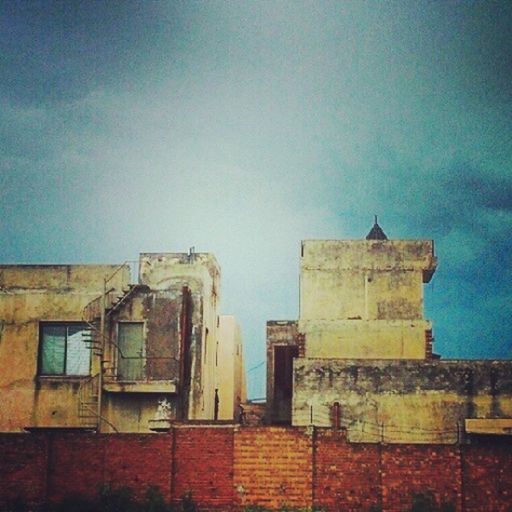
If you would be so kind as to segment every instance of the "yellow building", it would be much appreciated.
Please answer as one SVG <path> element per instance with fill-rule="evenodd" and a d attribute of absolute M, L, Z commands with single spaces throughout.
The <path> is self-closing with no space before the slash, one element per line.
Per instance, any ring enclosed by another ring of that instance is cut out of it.
<path fill-rule="evenodd" d="M 218 409 L 218 420 L 224 420 L 239 419 L 240 411 L 240 404 L 247 401 L 245 372 L 243 370 L 244 366 L 243 357 L 243 347 L 240 327 L 237 322 L 235 317 L 231 315 L 221 315 L 219 318 L 219 339 L 223 343 L 217 342 L 216 363 L 217 369 Z"/>
<path fill-rule="evenodd" d="M 0 265 L 0 390 L 2 401 L 0 413 L 0 432 L 42 428 L 90 428 L 102 431 L 147 432 L 154 417 L 171 421 L 214 420 L 216 413 L 216 393 L 232 401 L 230 411 L 237 409 L 232 391 L 234 384 L 226 391 L 219 379 L 218 351 L 227 343 L 231 347 L 234 340 L 221 338 L 219 327 L 219 302 L 220 268 L 211 254 L 191 253 L 145 253 L 140 255 L 137 284 L 131 283 L 129 265 Z M 243 377 L 241 343 L 238 338 L 239 358 L 232 364 L 238 379 Z"/>
<path fill-rule="evenodd" d="M 297 425 L 337 426 L 347 428 L 349 439 L 356 442 L 456 442 L 477 431 L 487 428 L 489 433 L 504 432 L 512 426 L 512 361 L 441 361 L 432 354 L 432 324 L 423 317 L 423 284 L 429 282 L 436 269 L 433 241 L 423 240 L 389 240 L 376 221 L 365 240 L 315 240 L 302 242 L 300 264 L 300 312 L 298 321 L 267 322 L 267 415 L 272 422 Z"/>
<path fill-rule="evenodd" d="M 436 262 L 432 241 L 392 240 L 382 239 L 383 233 L 377 223 L 365 240 L 315 240 L 302 242 L 300 265 L 300 308 L 298 330 L 306 336 L 306 357 L 401 359 L 424 359 L 429 355 L 426 340 L 430 339 L 431 323 L 423 319 L 423 283 L 429 282 L 436 268 Z"/>

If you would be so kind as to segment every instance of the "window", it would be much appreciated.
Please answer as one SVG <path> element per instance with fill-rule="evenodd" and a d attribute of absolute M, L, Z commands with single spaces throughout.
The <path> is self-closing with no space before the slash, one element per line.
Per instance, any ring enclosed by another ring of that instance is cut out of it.
<path fill-rule="evenodd" d="M 40 325 L 40 348 L 39 371 L 39 375 L 67 375 L 74 376 L 89 375 L 90 369 L 91 351 L 86 342 L 90 340 L 90 333 L 85 324 L 77 323 L 45 323 Z"/>
<path fill-rule="evenodd" d="M 121 380 L 127 380 L 131 381 L 144 380 L 145 373 L 144 366 L 144 323 L 140 322 L 120 322 L 118 325 L 118 347 L 119 351 L 118 368 L 118 378 Z"/>

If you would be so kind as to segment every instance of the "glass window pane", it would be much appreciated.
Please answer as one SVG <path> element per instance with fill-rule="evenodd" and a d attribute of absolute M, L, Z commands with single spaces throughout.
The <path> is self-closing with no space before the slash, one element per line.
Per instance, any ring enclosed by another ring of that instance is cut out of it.
<path fill-rule="evenodd" d="M 83 326 L 68 326 L 67 347 L 66 375 L 88 375 L 90 368 L 90 357 L 91 351 L 85 342 L 84 335 L 84 330 Z"/>
<path fill-rule="evenodd" d="M 59 375 L 64 374 L 65 342 L 66 330 L 64 326 L 42 326 L 41 373 L 48 375 Z"/>
<path fill-rule="evenodd" d="M 143 335 L 143 323 L 135 323 L 123 322 L 118 324 L 118 344 L 119 348 L 118 369 L 118 375 L 120 380 L 144 380 L 144 370 L 143 347 L 144 340 Z"/>

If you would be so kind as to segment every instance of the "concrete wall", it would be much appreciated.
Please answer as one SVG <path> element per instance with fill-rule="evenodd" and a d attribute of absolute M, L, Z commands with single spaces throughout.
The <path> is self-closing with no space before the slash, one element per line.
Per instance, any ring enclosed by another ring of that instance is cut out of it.
<path fill-rule="evenodd" d="M 38 375 L 39 330 L 40 322 L 58 321 L 81 322 L 85 305 L 100 295 L 103 289 L 103 280 L 117 269 L 118 265 L 0 265 L 0 375 L 0 391 L 2 405 L 0 409 L 0 431 L 19 431 L 28 426 L 78 426 L 78 390 L 81 377 Z M 129 281 L 129 273 L 126 267 L 116 275 L 109 285 L 120 291 Z M 98 372 L 98 361 L 93 357 L 91 372 Z"/>
<path fill-rule="evenodd" d="M 220 269 L 214 255 L 202 253 L 183 254 L 173 253 L 142 253 L 140 257 L 139 278 L 141 284 L 149 286 L 153 290 L 164 290 L 170 287 L 188 286 L 192 294 L 193 308 L 191 351 L 191 370 L 192 376 L 188 415 L 188 419 L 214 419 L 215 373 L 215 358 L 217 335 L 217 319 L 219 311 L 220 281 Z"/>
<path fill-rule="evenodd" d="M 423 318 L 423 301 L 422 284 L 435 268 L 435 258 L 433 254 L 433 243 L 429 241 L 387 240 L 349 240 L 329 241 L 314 240 L 303 242 L 300 264 L 300 320 L 364 319 L 368 320 L 419 319 Z"/>
<path fill-rule="evenodd" d="M 464 435 L 464 419 L 469 418 L 512 418 L 512 361 L 412 361 L 295 359 L 294 372 L 293 424 L 298 426 L 312 424 L 320 426 L 327 426 L 333 423 L 333 403 L 339 403 L 341 424 L 347 428 L 349 439 L 356 442 L 454 443 Z"/>
<path fill-rule="evenodd" d="M 229 420 L 238 419 L 240 403 L 245 402 L 247 397 L 246 392 L 246 380 L 243 356 L 243 346 L 240 328 L 234 316 L 228 315 L 220 315 L 219 322 L 216 361 L 216 371 L 217 385 L 219 397 L 219 420 Z"/>
<path fill-rule="evenodd" d="M 424 320 L 381 320 L 377 321 L 359 320 L 299 320 L 299 331 L 305 335 L 306 343 L 306 358 L 379 359 L 426 359 L 427 352 L 426 332 L 432 329 L 431 323 Z"/>
<path fill-rule="evenodd" d="M 85 421 L 79 415 L 79 404 L 91 400 L 86 413 L 94 415 L 96 408 L 92 383 L 97 382 L 101 357 L 105 371 L 101 431 L 149 432 L 149 420 L 154 417 L 160 400 L 167 399 L 172 405 L 171 418 L 192 419 L 213 419 L 215 398 L 220 271 L 214 256 L 207 254 L 143 253 L 140 258 L 139 285 L 129 288 L 130 279 L 128 267 L 123 267 L 108 284 L 109 297 L 127 297 L 106 315 L 107 340 L 103 355 L 99 355 L 100 342 L 91 353 L 90 376 L 38 375 L 39 329 L 41 321 L 81 322 L 85 317 L 99 328 L 100 301 L 96 299 L 102 294 L 104 278 L 112 275 L 120 266 L 114 265 L 1 265 L 0 270 L 0 388 L 2 395 L 2 406 L 0 410 L 0 431 L 19 431 L 26 427 L 66 427 L 95 426 L 97 418 L 93 416 Z M 143 325 L 143 340 L 140 352 L 140 375 L 132 382 L 125 375 L 120 382 L 120 352 L 119 325 L 124 322 L 135 322 Z M 241 377 L 241 368 L 236 365 L 234 377 Z M 78 400 L 86 389 L 86 400 Z M 92 300 L 94 307 L 83 310 Z"/>
<path fill-rule="evenodd" d="M 423 320 L 423 283 L 429 280 L 435 269 L 436 262 L 431 241 L 389 240 L 359 240 L 321 241 L 303 241 L 300 268 L 300 306 L 299 331 L 306 336 L 306 357 L 413 359 L 424 359 L 426 355 L 425 331 L 432 329 L 430 323 Z"/>

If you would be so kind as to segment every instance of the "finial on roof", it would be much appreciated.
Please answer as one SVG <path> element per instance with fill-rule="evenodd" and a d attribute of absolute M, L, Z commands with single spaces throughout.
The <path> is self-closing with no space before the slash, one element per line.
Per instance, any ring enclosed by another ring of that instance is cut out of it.
<path fill-rule="evenodd" d="M 374 224 L 372 228 L 366 237 L 367 240 L 386 240 L 388 239 L 386 235 L 382 229 L 379 225 L 377 219 L 377 215 L 374 215 Z"/>

